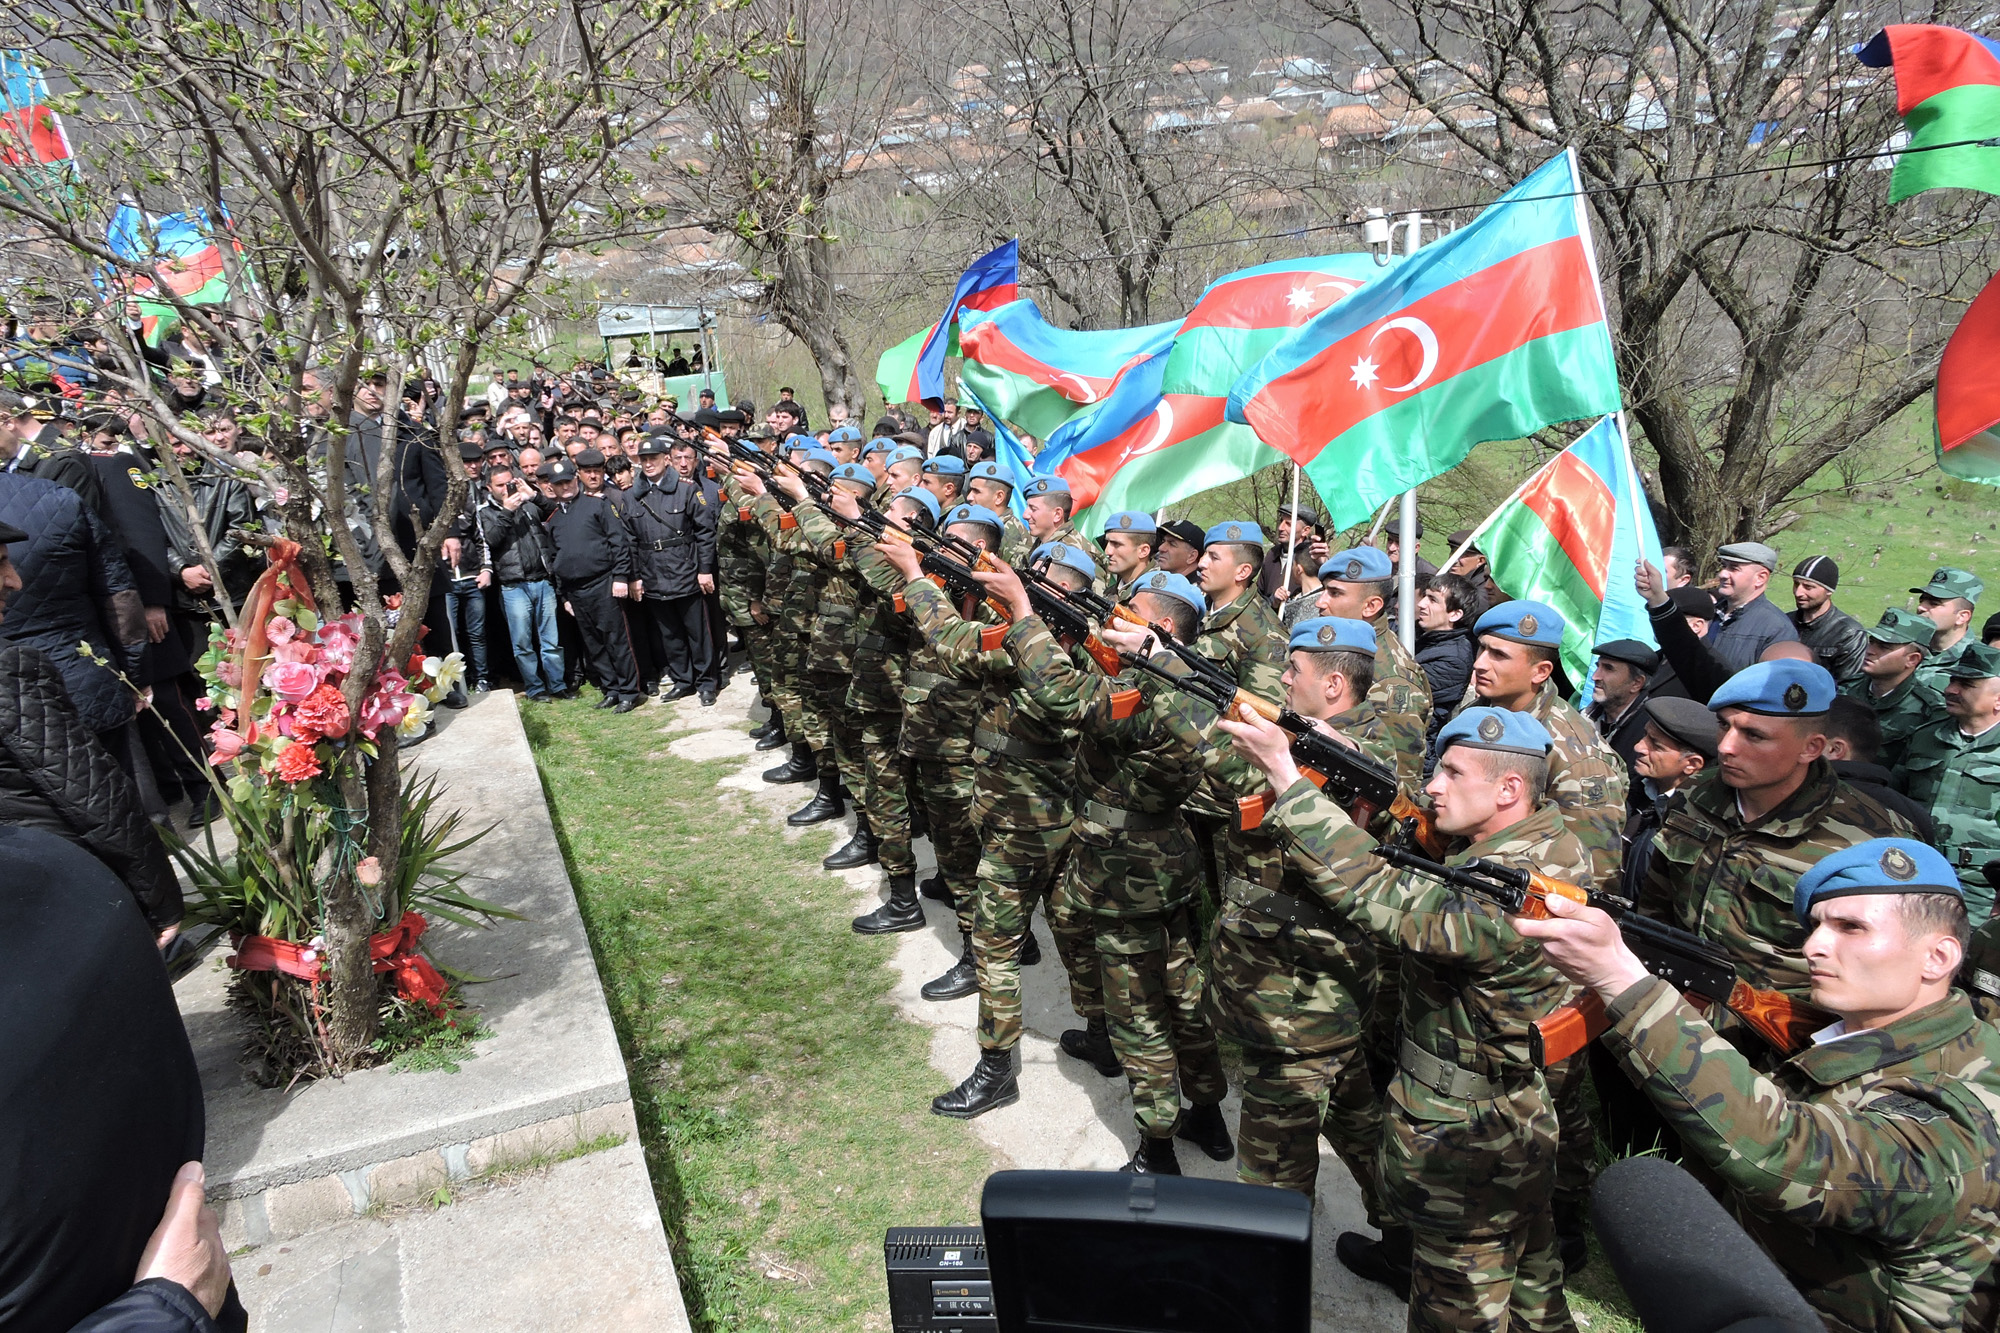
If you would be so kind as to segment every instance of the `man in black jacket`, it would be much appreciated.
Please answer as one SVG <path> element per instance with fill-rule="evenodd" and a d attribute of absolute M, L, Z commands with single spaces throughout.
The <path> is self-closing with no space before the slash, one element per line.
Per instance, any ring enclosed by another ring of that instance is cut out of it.
<path fill-rule="evenodd" d="M 1836 776 L 1893 811 L 1910 820 L 1920 840 L 1937 845 L 1936 827 L 1928 809 L 1895 787 L 1895 776 L 1879 762 L 1883 732 L 1873 706 L 1862 698 L 1843 694 L 1835 698 L 1824 721 L 1827 742 L 1826 755 Z"/>
<path fill-rule="evenodd" d="M 1415 616 L 1417 628 L 1416 657 L 1430 685 L 1433 706 L 1427 722 L 1426 752 L 1439 729 L 1459 707 L 1469 681 L 1478 647 L 1470 627 L 1480 612 L 1477 591 L 1468 579 L 1455 574 L 1438 574 L 1418 596 Z"/>
<path fill-rule="evenodd" d="M 712 582 L 716 566 L 717 508 L 707 503 L 698 479 L 681 475 L 669 462 L 669 447 L 663 437 L 649 435 L 638 450 L 642 476 L 629 493 L 624 511 L 632 532 L 648 622 L 658 657 L 673 685 L 659 696 L 666 703 L 698 693 L 703 707 L 714 704 L 721 684 L 713 652 L 702 575 Z"/>
<path fill-rule="evenodd" d="M 539 702 L 553 700 L 568 690 L 557 622 L 557 595 L 551 578 L 555 556 L 553 540 L 540 521 L 540 509 L 531 503 L 536 489 L 513 466 L 489 467 L 484 477 L 487 500 L 475 512 L 492 581 L 499 583 L 509 639 L 527 699 Z"/>
<path fill-rule="evenodd" d="M 618 602 L 628 595 L 637 570 L 629 532 L 604 499 L 581 494 L 575 467 L 566 459 L 554 459 L 542 465 L 539 476 L 551 487 L 551 498 L 534 500 L 557 551 L 552 571 L 564 604 L 577 621 L 592 675 L 604 696 L 597 705 L 628 713 L 643 702 L 635 662 Z"/>
<path fill-rule="evenodd" d="M 1837 685 L 1844 687 L 1861 678 L 1867 640 L 1866 630 L 1859 620 L 1835 606 L 1832 599 L 1839 580 L 1838 564 L 1829 557 L 1820 554 L 1799 562 L 1793 573 L 1793 590 L 1797 609 L 1789 615 L 1799 638 L 1812 652 L 1815 661 L 1834 675 Z"/>
<path fill-rule="evenodd" d="M 1636 746 L 1648 726 L 1644 706 L 1652 693 L 1651 680 L 1662 664 L 1659 653 L 1639 640 L 1619 639 L 1594 646 L 1593 701 L 1584 712 L 1593 721 L 1608 744 L 1621 756 L 1633 778 L 1628 797 L 1628 806 L 1635 812 L 1644 801 L 1634 770 Z"/>

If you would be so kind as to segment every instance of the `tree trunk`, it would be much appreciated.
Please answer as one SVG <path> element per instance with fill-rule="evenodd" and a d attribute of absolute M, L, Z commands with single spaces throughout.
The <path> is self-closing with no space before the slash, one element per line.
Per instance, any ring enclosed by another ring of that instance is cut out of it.
<path fill-rule="evenodd" d="M 339 864 L 326 889 L 326 941 L 330 956 L 327 981 L 328 1031 L 335 1073 L 357 1068 L 376 1038 L 378 1011 L 377 990 L 368 940 L 376 926 L 368 895 L 357 880 L 352 864 Z M 372 783 L 351 768 L 344 769 L 340 782 L 342 801 L 349 811 L 369 811 Z M 369 822 L 371 837 L 374 824 L 371 810 Z"/>

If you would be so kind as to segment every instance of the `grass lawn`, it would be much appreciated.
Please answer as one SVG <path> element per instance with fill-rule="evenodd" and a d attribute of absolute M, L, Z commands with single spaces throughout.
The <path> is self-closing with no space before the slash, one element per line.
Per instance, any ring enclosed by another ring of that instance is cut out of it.
<path fill-rule="evenodd" d="M 771 824 L 718 802 L 715 784 L 733 764 L 687 762 L 668 756 L 656 709 L 619 717 L 576 702 L 527 708 L 524 715 L 625 1056 L 647 1158 L 695 1327 L 708 1330 L 888 1329 L 881 1238 L 890 1225 L 973 1222 L 991 1156 L 960 1124 L 930 1115 L 928 1101 L 948 1085 L 927 1063 L 928 1035 L 893 1009 L 887 967 L 897 937 L 867 941 L 850 933 L 851 890 L 819 868 L 824 836 L 787 843 Z"/>

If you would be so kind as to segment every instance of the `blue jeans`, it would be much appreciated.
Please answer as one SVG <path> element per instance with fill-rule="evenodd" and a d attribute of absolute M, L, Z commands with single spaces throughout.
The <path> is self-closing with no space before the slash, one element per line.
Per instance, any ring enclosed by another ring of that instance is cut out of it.
<path fill-rule="evenodd" d="M 558 639 L 557 617 L 558 598 L 550 581 L 532 581 L 502 586 L 502 598 L 511 644 L 527 695 L 531 698 L 544 698 L 562 693 L 566 687 L 564 663 Z"/>
<path fill-rule="evenodd" d="M 470 682 L 474 687 L 487 684 L 490 678 L 485 628 L 486 612 L 486 593 L 474 580 L 451 580 L 446 595 L 447 614 L 457 643 L 467 660 Z"/>

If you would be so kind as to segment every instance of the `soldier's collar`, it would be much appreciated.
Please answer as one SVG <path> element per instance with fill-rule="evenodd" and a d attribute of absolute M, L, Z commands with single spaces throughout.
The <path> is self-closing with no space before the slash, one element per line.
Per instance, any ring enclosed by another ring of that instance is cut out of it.
<path fill-rule="evenodd" d="M 1559 808 L 1552 800 L 1546 799 L 1523 819 L 1482 842 L 1470 843 L 1446 857 L 1447 864 L 1460 865 L 1477 858 L 1499 856 L 1506 847 L 1525 841 L 1537 844 L 1548 843 L 1564 830 Z"/>
<path fill-rule="evenodd" d="M 1877 1070 L 1904 1063 L 1958 1039 L 1979 1022 L 1964 994 L 1955 990 L 1944 999 L 1885 1028 L 1856 1033 L 1833 1042 L 1810 1047 L 1787 1062 L 1802 1075 L 1822 1087 L 1831 1087 L 1857 1079 Z"/>
<path fill-rule="evenodd" d="M 1740 817 L 1736 791 L 1722 782 L 1720 766 L 1705 769 L 1683 786 L 1690 801 L 1712 816 L 1744 828 L 1754 827 L 1757 832 L 1780 837 L 1798 837 L 1804 835 L 1838 796 L 1840 784 L 1828 761 L 1822 758 L 1814 761 L 1799 789 L 1753 826 L 1743 824 Z"/>

